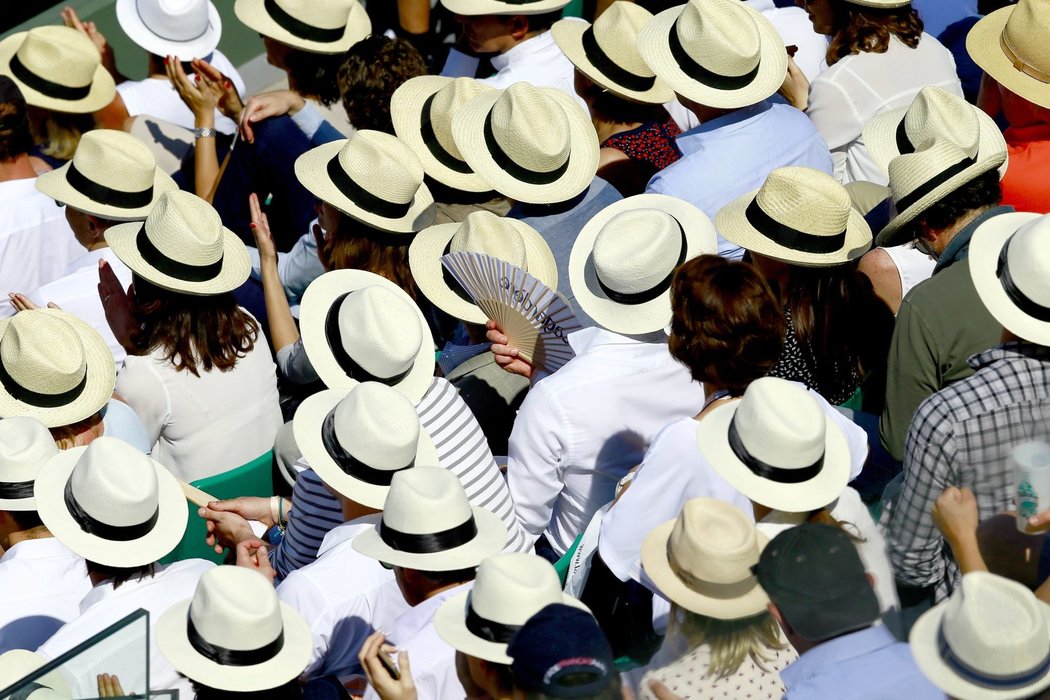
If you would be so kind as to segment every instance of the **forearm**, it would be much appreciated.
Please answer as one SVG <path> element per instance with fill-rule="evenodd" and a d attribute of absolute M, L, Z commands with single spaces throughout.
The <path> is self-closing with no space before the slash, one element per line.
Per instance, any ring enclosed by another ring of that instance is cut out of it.
<path fill-rule="evenodd" d="M 959 567 L 962 574 L 966 574 L 976 571 L 988 571 L 988 568 L 981 554 L 975 532 L 960 538 L 952 538 L 947 540 L 951 548 L 955 560 Z"/>
<path fill-rule="evenodd" d="M 197 195 L 210 203 L 213 199 L 215 186 L 218 178 L 219 168 L 216 146 L 216 138 L 213 136 L 195 139 L 194 167 L 195 171 L 195 191 Z M 195 119 L 195 128 L 214 128 L 214 110 L 208 110 L 205 114 L 197 115 Z"/>
<path fill-rule="evenodd" d="M 261 259 L 261 276 L 266 310 L 268 318 L 270 337 L 275 349 L 279 350 L 296 342 L 300 336 L 278 273 L 277 259 Z"/>
<path fill-rule="evenodd" d="M 397 0 L 399 22 L 403 30 L 411 34 L 423 34 L 429 32 L 430 22 L 430 0 Z"/>

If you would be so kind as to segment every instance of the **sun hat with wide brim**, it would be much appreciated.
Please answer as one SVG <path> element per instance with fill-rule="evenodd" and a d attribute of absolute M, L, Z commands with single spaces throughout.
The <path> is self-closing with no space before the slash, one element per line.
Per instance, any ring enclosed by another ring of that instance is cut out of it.
<path fill-rule="evenodd" d="M 447 9 L 454 14 L 466 16 L 493 15 L 526 15 L 543 14 L 561 9 L 570 4 L 570 0 L 440 0 L 441 4 Z"/>
<path fill-rule="evenodd" d="M 5 689 L 37 671 L 49 663 L 48 659 L 35 652 L 22 649 L 13 649 L 0 654 L 0 689 Z M 17 696 L 25 700 L 67 700 L 73 697 L 69 684 L 62 676 L 60 671 L 53 670 L 33 682 L 36 689 L 23 696 Z M 22 691 L 30 689 L 23 687 Z"/>
<path fill-rule="evenodd" d="M 101 109 L 112 102 L 116 94 L 114 79 L 101 64 L 99 52 L 89 38 L 77 30 L 65 26 L 49 25 L 13 34 L 0 42 L 0 74 L 10 76 L 22 92 L 27 104 L 45 109 L 68 113 L 90 113 Z"/>
<path fill-rule="evenodd" d="M 598 324 L 617 333 L 636 335 L 657 331 L 668 326 L 672 317 L 670 291 L 674 271 L 685 261 L 702 254 L 717 254 L 717 239 L 714 228 L 705 214 L 694 206 L 677 198 L 659 194 L 640 194 L 618 201 L 599 212 L 584 226 L 573 245 L 569 262 L 570 284 L 577 303 Z"/>
<path fill-rule="evenodd" d="M 638 34 L 638 49 L 646 62 L 659 78 L 678 94 L 704 106 L 723 109 L 735 109 L 759 103 L 779 91 L 787 75 L 787 54 L 784 42 L 777 30 L 761 13 L 738 0 L 691 0 L 684 5 L 671 8 L 658 14 Z"/>
<path fill-rule="evenodd" d="M 115 8 L 118 22 L 125 34 L 138 46 L 156 56 L 176 56 L 181 62 L 209 56 L 217 47 L 222 34 L 221 18 L 215 5 L 208 0 L 117 0 Z"/>
<path fill-rule="evenodd" d="M 367 12 L 357 0 L 235 0 L 234 11 L 240 21 L 257 32 L 281 43 L 307 52 L 325 54 L 340 54 L 349 50 L 352 46 L 372 33 L 371 23 Z"/>
<path fill-rule="evenodd" d="M 174 476 L 162 465 L 120 439 L 101 436 L 86 446 L 64 450 L 47 462 L 38 475 L 34 491 L 39 515 L 48 529 L 64 546 L 88 560 L 110 567 L 129 568 L 154 563 L 171 552 L 179 543 L 187 526 L 187 504 L 182 490 Z"/>
<path fill-rule="evenodd" d="M 575 67 L 594 83 L 624 98 L 650 104 L 661 104 L 675 99 L 674 92 L 658 78 L 645 62 L 637 48 L 637 36 L 643 26 L 653 18 L 652 14 L 633 2 L 617 0 L 591 24 L 577 19 L 563 19 L 552 25 L 551 34 L 560 49 Z"/>
<path fill-rule="evenodd" d="M 59 450 L 51 434 L 45 426 L 37 420 L 26 416 L 12 416 L 0 420 L 0 511 L 18 512 L 37 510 L 33 492 L 35 479 L 40 470 L 48 460 L 58 454 Z"/>
<path fill-rule="evenodd" d="M 1050 109 L 1050 54 L 1047 50 L 1047 39 L 1050 35 L 1050 0 L 1021 0 L 1017 4 L 1004 7 L 984 17 L 971 28 L 966 39 L 966 48 L 974 62 L 1001 85 L 1030 102 Z"/>
<path fill-rule="evenodd" d="M 759 190 L 742 195 L 725 206 L 716 214 L 715 227 L 725 239 L 753 253 L 796 265 L 814 267 L 838 265 L 857 259 L 870 249 L 872 242 L 872 231 L 862 215 L 853 208 L 848 191 L 830 176 L 814 169 L 802 167 L 783 167 L 772 171 Z"/>
<path fill-rule="evenodd" d="M 13 317 L 0 320 L 0 417 L 27 416 L 38 420 L 49 428 L 69 425 L 92 416 L 104 407 L 111 398 L 115 384 L 116 371 L 112 353 L 103 337 L 88 324 L 69 313 L 56 309 L 45 308 L 19 312 Z"/>

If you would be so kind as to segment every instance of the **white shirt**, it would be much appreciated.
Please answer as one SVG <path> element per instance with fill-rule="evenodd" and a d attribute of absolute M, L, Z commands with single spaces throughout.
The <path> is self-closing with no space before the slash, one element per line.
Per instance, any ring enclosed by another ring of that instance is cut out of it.
<path fill-rule="evenodd" d="M 517 44 L 509 50 L 490 59 L 492 66 L 497 72 L 492 76 L 479 80 L 480 83 L 499 89 L 505 89 L 518 82 L 526 82 L 538 87 L 555 88 L 574 98 L 587 114 L 589 114 L 586 104 L 575 92 L 574 83 L 574 66 L 558 47 L 550 31 L 544 31 L 536 36 Z"/>
<path fill-rule="evenodd" d="M 785 46 L 796 46 L 798 50 L 794 56 L 795 63 L 811 82 L 827 67 L 826 56 L 828 37 L 815 31 L 806 11 L 797 6 L 777 7 L 773 0 L 744 0 L 745 3 L 765 16 L 773 25 L 781 36 Z"/>
<path fill-rule="evenodd" d="M 19 542 L 4 552 L 0 562 L 0 654 L 15 649 L 35 650 L 67 622 L 79 615 L 79 602 L 91 588 L 84 560 L 52 537 Z"/>
<path fill-rule="evenodd" d="M 703 391 L 684 367 L 671 356 L 663 332 L 640 339 L 625 337 L 597 327 L 574 332 L 568 339 L 577 356 L 552 375 L 539 381 L 528 393 L 518 413 L 509 440 L 507 477 L 518 518 L 534 539 L 546 532 L 556 552 L 564 553 L 598 509 L 613 498 L 616 482 L 642 461 L 646 449 L 661 428 L 677 418 L 696 415 L 703 405 Z"/>

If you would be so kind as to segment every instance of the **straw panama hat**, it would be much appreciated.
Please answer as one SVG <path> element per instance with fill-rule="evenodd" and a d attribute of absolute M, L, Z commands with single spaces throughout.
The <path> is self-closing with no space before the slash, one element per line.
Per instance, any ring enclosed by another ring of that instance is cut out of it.
<path fill-rule="evenodd" d="M 38 475 L 35 488 L 37 510 L 44 523 L 59 542 L 83 558 L 111 567 L 129 568 L 154 563 L 172 551 L 182 538 L 187 525 L 188 510 L 184 495 L 175 477 L 162 465 L 120 439 L 102 436 L 85 446 L 62 451 L 47 462 Z"/>
<path fill-rule="evenodd" d="M 690 0 L 686 5 L 671 8 L 656 15 L 638 34 L 638 48 L 645 61 L 661 80 L 677 93 L 692 101 L 712 108 L 733 109 L 757 104 L 779 90 L 787 75 L 787 55 L 783 39 L 767 17 L 738 0 Z"/>
<path fill-rule="evenodd" d="M 235 566 L 217 566 L 205 572 L 199 579 L 192 598 L 175 603 L 157 618 L 154 637 L 163 656 L 179 673 L 207 687 L 234 692 L 256 692 L 278 687 L 299 676 L 309 662 L 313 643 L 309 626 L 295 609 L 279 600 L 273 585 L 258 572 Z"/>
<path fill-rule="evenodd" d="M 218 45 L 222 32 L 221 18 L 214 4 L 208 0 L 117 0 L 115 9 L 119 25 L 126 35 L 136 44 L 150 53 L 159 56 L 174 55 L 181 61 L 189 61 L 195 58 L 204 58 L 211 54 Z"/>
<path fill-rule="evenodd" d="M 83 134 L 71 161 L 57 169 L 41 174 L 36 180 L 36 186 L 39 191 L 61 203 L 88 214 L 115 221 L 132 221 L 145 219 L 163 193 L 179 189 L 172 178 L 156 166 L 155 158 L 149 148 L 139 139 L 125 132 L 111 129 L 96 129 Z"/>
<path fill-rule="evenodd" d="M 753 382 L 747 389 L 742 399 L 717 408 L 698 424 L 696 437 L 700 451 L 719 475 L 748 499 L 778 511 L 789 512 L 806 512 L 826 507 L 840 496 L 850 477 L 851 458 L 847 441 L 841 430 L 823 411 L 817 402 L 801 385 L 778 378 L 764 377 Z"/>
<path fill-rule="evenodd" d="M 303 295 L 300 311 L 300 330 L 307 357 L 322 381 L 331 389 L 350 389 L 362 381 L 377 381 L 397 389 L 415 405 L 432 385 L 435 365 L 434 343 L 429 327 L 419 308 L 401 288 L 381 276 L 361 270 L 339 270 L 326 273 L 312 282 Z"/>
<path fill-rule="evenodd" d="M 571 288 L 578 304 L 595 322 L 616 333 L 638 335 L 660 330 L 668 326 L 672 316 L 670 292 L 674 271 L 685 261 L 703 254 L 717 254 L 717 239 L 714 228 L 705 214 L 694 206 L 677 198 L 659 194 L 640 194 L 616 202 L 599 212 L 584 226 L 573 245 L 568 268 Z"/>
<path fill-rule="evenodd" d="M 569 4 L 571 0 L 440 0 L 441 4 L 452 13 L 467 16 L 490 15 L 525 15 L 542 14 L 562 9 Z"/>
<path fill-rule="evenodd" d="M 408 145 L 394 136 L 373 130 L 360 130 L 349 139 L 334 141 L 314 148 L 301 155 L 295 162 L 295 173 L 301 184 L 315 196 L 356 220 L 379 230 L 392 233 L 412 233 L 433 224 L 436 214 L 433 197 L 424 183 L 424 171 L 419 159 Z"/>
<path fill-rule="evenodd" d="M 438 454 L 432 441 L 420 424 L 414 405 L 403 395 L 391 387 L 375 382 L 364 382 L 349 390 L 326 390 L 308 397 L 297 409 L 293 423 L 296 443 L 311 467 L 328 486 L 351 500 L 371 508 L 382 509 L 393 474 L 418 465 L 438 465 Z"/>
<path fill-rule="evenodd" d="M 590 612 L 585 605 L 562 591 L 558 575 L 551 564 L 537 555 L 525 553 L 504 553 L 491 556 L 480 563 L 472 589 L 447 599 L 437 611 L 434 618 L 435 630 L 443 640 L 463 654 L 499 664 L 510 665 L 513 660 L 507 653 L 508 644 L 517 632 L 531 617 L 550 604 L 564 604 Z"/>
<path fill-rule="evenodd" d="M 967 34 L 966 48 L 975 63 L 999 83 L 1022 98 L 1045 108 L 1050 108 L 1050 55 L 1045 47 L 1050 36 L 1050 0 L 1021 0 L 1017 4 L 1002 8 L 982 18 Z"/>
<path fill-rule="evenodd" d="M 518 82 L 503 90 L 485 91 L 461 107 L 452 119 L 452 129 L 456 145 L 471 168 L 495 190 L 513 200 L 535 204 L 547 204 L 571 200 L 589 187 L 596 173 L 599 159 L 599 142 L 590 117 L 572 97 L 557 89 L 535 87 L 528 83 Z"/>
<path fill-rule="evenodd" d="M 414 239 L 409 250 L 409 260 L 414 279 L 422 292 L 433 304 L 453 317 L 475 324 L 484 324 L 488 316 L 474 304 L 442 264 L 441 257 L 451 252 L 472 252 L 485 254 L 519 267 L 552 289 L 557 289 L 558 283 L 557 265 L 552 252 L 543 237 L 529 225 L 517 220 L 497 216 L 490 212 L 482 210 L 470 213 L 462 222 L 436 225 L 422 231 Z"/>
<path fill-rule="evenodd" d="M 36 504 L 33 493 L 35 479 L 44 463 L 60 452 L 50 432 L 38 420 L 23 416 L 14 416 L 0 420 L 0 511 L 36 511 Z"/>
<path fill-rule="evenodd" d="M 962 577 L 961 585 L 950 598 L 920 616 L 911 629 L 908 640 L 917 665 L 927 679 L 951 697 L 967 700 L 971 699 L 1008 700 L 1033 697 L 1050 685 L 1050 607 L 1036 598 L 1031 590 L 1016 582 L 987 572 L 972 572 Z"/>
<path fill-rule="evenodd" d="M 500 518 L 488 510 L 471 506 L 460 482 L 452 472 L 437 467 L 418 466 L 395 474 L 384 505 L 381 523 L 355 537 L 352 542 L 353 549 L 363 555 L 392 566 L 427 571 L 449 571 L 475 567 L 488 557 L 500 551 L 506 544 L 507 530 Z"/>
<path fill-rule="evenodd" d="M 641 561 L 647 576 L 655 583 L 666 598 L 692 612 L 720 619 L 731 620 L 753 616 L 765 611 L 769 600 L 752 571 L 769 539 L 757 531 L 753 522 L 736 506 L 711 498 L 694 498 L 685 502 L 677 518 L 657 526 L 646 536 L 641 548 Z"/>
<path fill-rule="evenodd" d="M 108 105 L 116 95 L 114 80 L 101 64 L 100 54 L 90 39 L 75 29 L 56 25 L 48 25 L 13 34 L 0 42 L 0 74 L 11 76 L 29 105 L 67 113 L 87 113 L 96 111 Z"/>
<path fill-rule="evenodd" d="M 49 660 L 35 652 L 22 649 L 13 649 L 0 655 L 0 689 L 4 689 L 24 679 L 48 664 Z M 17 696 L 25 700 L 67 700 L 73 697 L 70 687 L 57 668 L 32 682 L 37 687 L 24 696 Z M 28 687 L 19 690 L 25 691 Z"/>
<path fill-rule="evenodd" d="M 115 384 L 116 372 L 112 354 L 102 336 L 90 325 L 69 313 L 49 308 L 20 312 L 13 317 L 0 320 L 0 417 L 25 416 L 35 418 L 49 428 L 68 425 L 90 417 L 106 405 L 112 395 Z"/>
<path fill-rule="evenodd" d="M 236 0 L 233 10 L 240 21 L 257 32 L 281 43 L 310 53 L 333 54 L 343 53 L 373 32 L 368 14 L 357 0 Z"/>
<path fill-rule="evenodd" d="M 725 206 L 716 215 L 715 226 L 725 239 L 754 253 L 795 265 L 814 267 L 838 265 L 858 258 L 870 249 L 872 241 L 871 229 L 861 214 L 853 208 L 848 191 L 829 175 L 814 169 L 802 167 L 782 167 L 771 172 L 759 190 L 742 195 Z"/>
<path fill-rule="evenodd" d="M 618 0 L 599 16 L 593 24 L 575 19 L 563 19 L 552 25 L 551 34 L 558 46 L 574 66 L 594 83 L 622 97 L 644 103 L 659 104 L 675 100 L 674 92 L 658 79 L 643 59 L 637 47 L 637 37 L 641 29 L 654 15 L 633 2 Z"/>

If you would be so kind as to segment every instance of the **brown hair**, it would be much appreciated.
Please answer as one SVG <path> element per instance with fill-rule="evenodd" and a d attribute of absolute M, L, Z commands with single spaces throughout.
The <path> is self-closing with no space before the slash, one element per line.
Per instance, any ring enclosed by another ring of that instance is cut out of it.
<path fill-rule="evenodd" d="M 412 238 L 411 234 L 392 234 L 371 227 L 341 212 L 337 231 L 327 234 L 318 252 L 321 260 L 326 270 L 355 269 L 368 271 L 386 278 L 402 289 L 417 301 L 421 298 L 409 265 L 408 252 Z"/>
<path fill-rule="evenodd" d="M 29 152 L 33 145 L 33 141 L 26 113 L 27 105 L 16 83 L 10 78 L 6 76 L 0 76 L 0 161 L 9 161 Z"/>
<path fill-rule="evenodd" d="M 88 432 L 101 432 L 102 419 L 102 412 L 99 411 L 84 419 L 67 425 L 49 428 L 51 435 L 59 449 L 64 450 L 88 444 L 81 440 L 80 436 Z"/>
<path fill-rule="evenodd" d="M 923 24 L 918 12 L 909 5 L 897 8 L 882 9 L 860 6 L 845 0 L 829 0 L 834 13 L 833 28 L 826 55 L 826 59 L 829 66 L 848 55 L 863 53 L 883 53 L 887 51 L 891 35 L 896 37 L 908 47 L 916 49 L 922 36 Z"/>
<path fill-rule="evenodd" d="M 427 74 L 427 67 L 421 54 L 412 44 L 403 39 L 391 39 L 384 36 L 372 36 L 353 44 L 337 74 L 339 92 L 350 123 L 357 129 L 370 129 L 394 134 L 390 111 L 390 102 L 395 89 L 411 78 Z"/>

